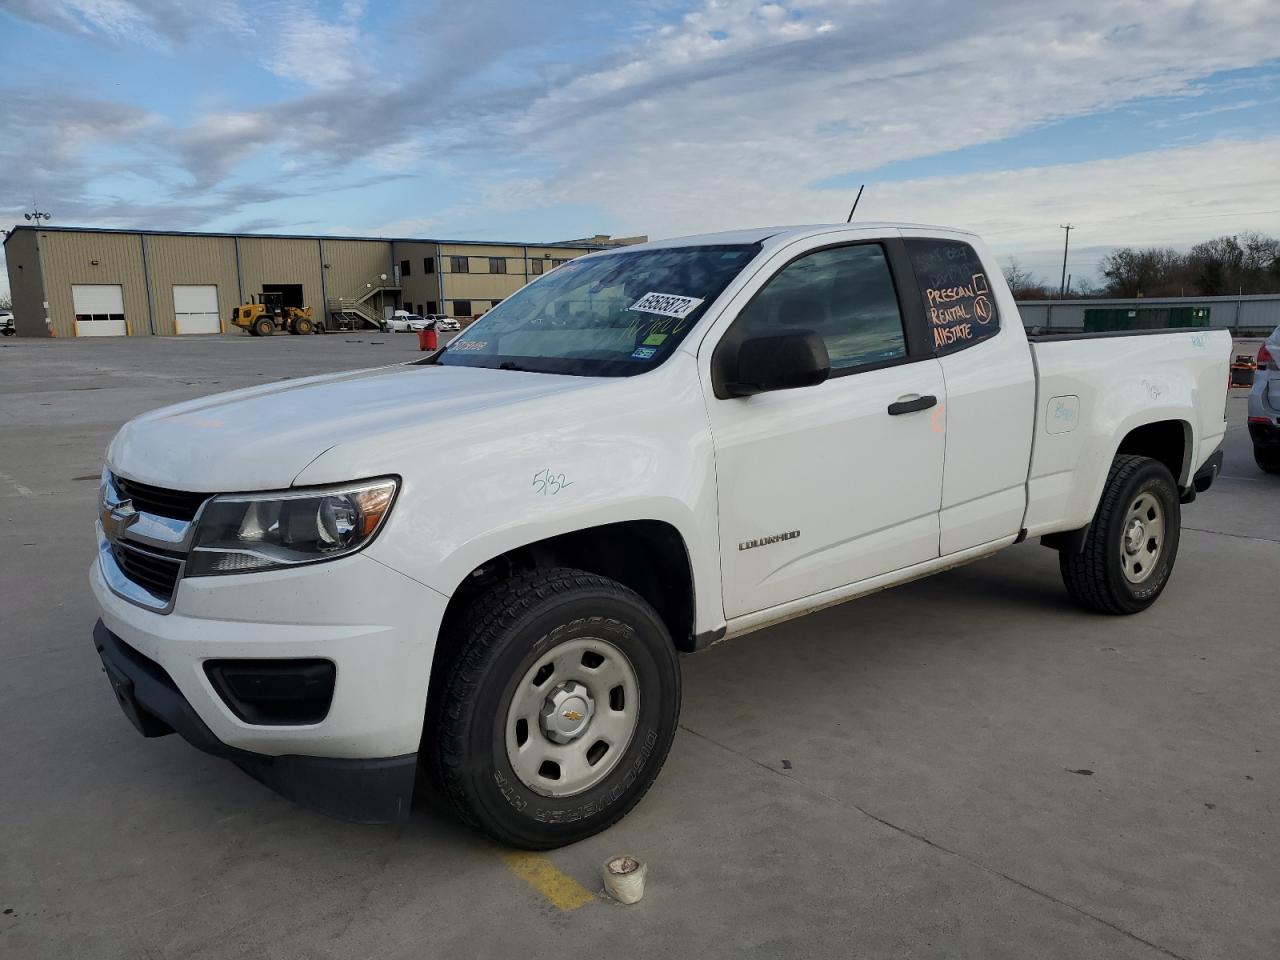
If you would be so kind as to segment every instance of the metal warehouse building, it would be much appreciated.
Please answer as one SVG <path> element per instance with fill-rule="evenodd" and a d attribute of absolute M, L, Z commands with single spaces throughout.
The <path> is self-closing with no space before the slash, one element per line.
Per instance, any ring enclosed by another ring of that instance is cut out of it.
<path fill-rule="evenodd" d="M 88 228 L 15 226 L 4 242 L 17 334 L 65 337 L 211 334 L 228 331 L 232 307 L 268 292 L 280 295 L 285 306 L 310 306 L 317 320 L 332 328 L 340 320 L 378 320 L 401 308 L 413 313 L 443 313 L 464 319 L 481 314 L 537 276 L 583 253 L 645 239 L 598 236 L 586 240 L 539 244 L 496 243 L 437 240 L 133 231 Z"/>

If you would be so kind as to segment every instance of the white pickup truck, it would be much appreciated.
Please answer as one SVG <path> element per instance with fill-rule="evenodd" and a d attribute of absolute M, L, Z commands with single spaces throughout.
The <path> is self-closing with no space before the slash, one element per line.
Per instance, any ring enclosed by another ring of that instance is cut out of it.
<path fill-rule="evenodd" d="M 1179 542 L 1180 506 L 1211 485 L 1221 462 L 1230 340 L 1225 331 L 1027 338 L 1001 271 L 977 236 L 954 230 L 891 223 L 749 230 L 659 242 L 581 257 L 526 285 L 438 353 L 414 363 L 238 390 L 155 411 L 125 424 L 107 450 L 91 586 L 102 614 L 93 638 L 123 710 L 145 736 L 176 732 L 297 801 L 352 820 L 381 821 L 406 815 L 420 763 L 461 817 L 506 844 L 544 849 L 586 837 L 615 822 L 640 800 L 663 764 L 678 723 L 681 653 L 984 556 L 1033 536 L 1057 550 L 1067 591 L 1087 610 L 1130 615 L 1152 604 L 1168 582 Z"/>

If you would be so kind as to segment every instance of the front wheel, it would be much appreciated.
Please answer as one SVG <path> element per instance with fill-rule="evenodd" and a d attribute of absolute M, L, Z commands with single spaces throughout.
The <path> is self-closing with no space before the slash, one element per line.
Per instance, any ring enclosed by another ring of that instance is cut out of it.
<path fill-rule="evenodd" d="M 311 320 L 304 317 L 295 319 L 293 326 L 293 332 L 299 335 L 310 335 L 313 330 L 313 324 Z"/>
<path fill-rule="evenodd" d="M 257 321 L 254 325 L 253 329 L 255 334 L 259 336 L 269 336 L 273 335 L 275 328 L 273 321 L 269 319 L 264 318 Z"/>
<path fill-rule="evenodd" d="M 1137 613 L 1152 605 L 1166 586 L 1177 554 L 1180 532 L 1180 500 L 1173 476 L 1163 464 L 1143 456 L 1121 455 L 1114 458 L 1101 499 L 1081 552 L 1062 550 L 1059 556 L 1061 574 L 1070 597 L 1086 609 L 1116 615 Z"/>
<path fill-rule="evenodd" d="M 1280 446 L 1264 446 L 1254 443 L 1253 448 L 1255 461 L 1258 467 L 1265 472 L 1273 474 L 1280 474 Z"/>
<path fill-rule="evenodd" d="M 552 568 L 518 575 L 482 596 L 446 641 L 440 686 L 433 691 L 423 755 L 459 816 L 500 842 L 529 849 L 549 849 L 589 837 L 618 821 L 642 798 L 663 765 L 678 723 L 681 687 L 678 661 L 669 633 L 653 608 L 633 591 L 614 581 L 571 568 Z"/>

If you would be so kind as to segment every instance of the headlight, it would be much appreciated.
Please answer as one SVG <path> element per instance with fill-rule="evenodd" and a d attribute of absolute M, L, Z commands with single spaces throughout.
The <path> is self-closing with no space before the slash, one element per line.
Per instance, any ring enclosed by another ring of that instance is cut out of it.
<path fill-rule="evenodd" d="M 230 574 L 280 568 L 332 559 L 358 551 L 373 539 L 392 505 L 398 482 L 389 479 L 331 488 L 258 495 L 221 496 L 208 501 L 201 512 L 186 570 L 186 576 Z"/>

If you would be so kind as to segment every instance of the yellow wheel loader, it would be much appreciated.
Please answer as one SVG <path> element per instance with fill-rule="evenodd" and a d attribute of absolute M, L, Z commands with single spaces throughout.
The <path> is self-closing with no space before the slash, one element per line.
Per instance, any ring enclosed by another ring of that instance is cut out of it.
<path fill-rule="evenodd" d="M 254 336 L 270 336 L 278 330 L 302 336 L 316 331 L 311 307 L 285 307 L 279 294 L 264 293 L 251 301 L 234 309 L 230 321 Z"/>

